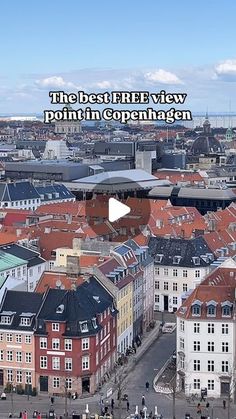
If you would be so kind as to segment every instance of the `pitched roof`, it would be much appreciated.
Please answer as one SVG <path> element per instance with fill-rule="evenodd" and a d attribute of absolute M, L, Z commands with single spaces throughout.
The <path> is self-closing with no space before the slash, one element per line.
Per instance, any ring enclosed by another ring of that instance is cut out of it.
<path fill-rule="evenodd" d="M 190 240 L 182 239 L 170 239 L 159 237 L 151 237 L 149 240 L 149 251 L 151 256 L 154 257 L 154 262 L 157 264 L 166 266 L 195 267 L 204 267 L 210 265 L 214 259 L 214 257 L 211 250 L 204 239 L 204 237 L 198 237 L 194 239 Z M 175 257 L 179 258 L 178 262 L 173 260 Z M 204 256 L 209 255 L 209 258 Z"/>

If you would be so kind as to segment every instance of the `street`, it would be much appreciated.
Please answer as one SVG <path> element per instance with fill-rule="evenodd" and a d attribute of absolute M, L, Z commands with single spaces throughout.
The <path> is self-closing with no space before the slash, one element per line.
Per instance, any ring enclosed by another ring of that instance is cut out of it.
<path fill-rule="evenodd" d="M 141 409 L 141 401 L 142 395 L 144 395 L 147 408 L 147 414 L 154 413 L 155 406 L 157 406 L 158 413 L 162 413 L 164 419 L 172 419 L 172 395 L 156 394 L 152 386 L 154 378 L 175 349 L 175 333 L 171 334 L 164 334 L 159 337 L 145 353 L 126 378 L 126 384 L 123 392 L 128 394 L 130 405 L 130 413 L 134 413 L 136 405 Z M 19 412 L 25 410 L 29 412 L 30 419 L 34 410 L 46 413 L 50 408 L 50 399 L 47 394 L 34 397 L 30 397 L 29 402 L 26 395 L 21 396 L 13 394 L 13 411 L 15 415 L 19 416 Z M 79 413 L 84 412 L 87 404 L 91 413 L 97 412 L 100 413 L 100 407 L 99 403 L 100 395 L 98 392 L 95 396 L 87 398 L 74 400 L 68 400 L 68 411 L 71 415 L 72 411 Z M 184 419 L 186 411 L 190 413 L 194 419 L 199 418 L 196 407 L 198 402 L 188 404 L 184 395 L 178 394 L 176 400 L 176 419 Z M 209 413 L 212 419 L 225 419 L 227 416 L 227 409 L 223 411 L 222 400 L 209 400 L 210 406 Z M 0 401 L 0 419 L 7 419 L 12 409 L 11 395 L 7 395 L 7 401 Z M 55 397 L 54 409 L 57 415 L 64 415 L 65 399 L 62 397 Z M 126 402 L 122 402 L 122 418 L 126 418 L 128 414 L 126 411 Z M 236 412 L 235 405 L 232 404 L 231 409 L 230 419 L 236 418 Z M 147 393 L 145 386 L 147 380 L 151 385 Z M 118 418 L 118 412 L 116 408 L 114 411 L 114 418 Z M 115 401 L 115 407 L 117 407 L 117 399 L 115 393 L 113 397 Z"/>

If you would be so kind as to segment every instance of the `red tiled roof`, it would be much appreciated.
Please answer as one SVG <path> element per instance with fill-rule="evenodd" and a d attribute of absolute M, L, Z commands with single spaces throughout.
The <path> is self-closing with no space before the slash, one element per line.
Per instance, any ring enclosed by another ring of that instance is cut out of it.
<path fill-rule="evenodd" d="M 79 275 L 77 278 L 73 279 L 69 277 L 66 273 L 62 273 L 54 272 L 48 271 L 50 272 L 44 272 L 41 277 L 36 287 L 35 292 L 41 293 L 45 292 L 48 288 L 57 288 L 63 286 L 65 290 L 69 290 L 73 288 L 73 286 L 78 286 L 85 281 L 82 275 Z M 60 284 L 60 286 L 57 285 Z"/>

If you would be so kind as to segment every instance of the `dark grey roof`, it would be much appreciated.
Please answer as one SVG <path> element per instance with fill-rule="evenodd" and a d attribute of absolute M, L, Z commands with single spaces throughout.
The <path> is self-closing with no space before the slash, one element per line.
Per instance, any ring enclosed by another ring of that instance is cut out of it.
<path fill-rule="evenodd" d="M 65 335 L 72 336 L 86 336 L 96 334 L 101 328 L 101 326 L 94 327 L 92 320 L 99 313 L 112 306 L 113 300 L 109 293 L 101 286 L 95 278 L 91 277 L 88 283 L 86 282 L 80 286 L 75 291 L 69 290 L 53 289 L 49 289 L 43 305 L 38 315 L 38 324 L 37 333 L 41 334 L 46 332 L 45 325 L 45 320 L 59 322 L 66 322 L 67 324 Z M 87 320 L 88 331 L 82 333 L 80 329 L 80 322 L 82 322 Z M 64 308 L 61 312 L 57 310 L 59 306 Z M 116 309 L 113 313 L 117 313 Z"/>
<path fill-rule="evenodd" d="M 33 184 L 32 184 L 28 181 L 23 181 L 21 182 L 17 182 L 11 183 L 1 184 L 0 191 L 0 196 L 2 201 L 17 201 L 27 199 L 35 199 L 40 198 L 40 197 Z M 3 184 L 4 186 L 4 191 L 2 194 Z"/>
<path fill-rule="evenodd" d="M 8 290 L 3 297 L 0 314 L 0 316 L 2 312 L 10 312 L 14 313 L 13 318 L 12 324 L 10 326 L 6 324 L 1 324 L 1 329 L 8 329 L 10 328 L 14 330 L 22 330 L 26 331 L 29 330 L 33 330 L 35 325 L 35 316 L 33 316 L 33 320 L 30 326 L 20 326 L 20 320 L 22 313 L 33 313 L 36 315 L 39 309 L 42 302 L 42 298 L 43 298 L 42 294 L 36 293 L 32 293 L 20 291 L 14 291 Z"/>
<path fill-rule="evenodd" d="M 6 253 L 13 255 L 21 259 L 29 261 L 28 262 L 28 267 L 32 267 L 42 263 L 46 261 L 45 260 L 41 258 L 38 252 L 34 251 L 31 250 L 23 246 L 21 246 L 17 244 L 8 244 L 10 245 L 5 245 L 0 248 L 2 250 Z"/>
<path fill-rule="evenodd" d="M 41 197 L 42 194 L 45 198 L 41 198 L 41 201 L 49 201 L 57 199 L 63 200 L 64 199 L 71 199 L 76 197 L 69 191 L 65 185 L 61 184 L 55 184 L 55 185 L 35 186 L 35 188 Z M 51 194 L 52 198 L 49 198 Z"/>
<path fill-rule="evenodd" d="M 149 251 L 151 255 L 154 259 L 154 263 L 157 265 L 170 266 L 195 268 L 208 266 L 212 263 L 215 258 L 203 237 L 199 237 L 192 240 L 182 239 L 177 239 L 173 238 L 169 239 L 160 237 L 151 237 L 149 240 Z"/>

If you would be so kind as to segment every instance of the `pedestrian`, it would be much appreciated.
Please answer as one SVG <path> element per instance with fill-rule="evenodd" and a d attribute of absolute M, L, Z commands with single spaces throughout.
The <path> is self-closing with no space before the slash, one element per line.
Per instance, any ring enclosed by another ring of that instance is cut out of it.
<path fill-rule="evenodd" d="M 112 397 L 111 402 L 111 409 L 114 410 L 114 399 Z"/>
<path fill-rule="evenodd" d="M 51 403 L 53 406 L 54 402 L 54 397 L 52 395 L 51 399 Z"/>
<path fill-rule="evenodd" d="M 146 385 L 146 390 L 148 393 L 149 389 L 149 382 L 147 380 Z"/>
<path fill-rule="evenodd" d="M 141 403 L 144 408 L 145 404 L 145 397 L 143 394 Z"/>
<path fill-rule="evenodd" d="M 206 404 L 206 408 L 209 408 L 210 405 L 208 401 Z"/>
<path fill-rule="evenodd" d="M 197 408 L 197 414 L 201 414 L 201 407 L 200 403 L 198 403 Z"/>
<path fill-rule="evenodd" d="M 129 412 L 130 405 L 128 399 L 127 402 L 127 412 Z"/>
<path fill-rule="evenodd" d="M 223 400 L 223 409 L 226 409 L 226 402 L 227 401 Z"/>

